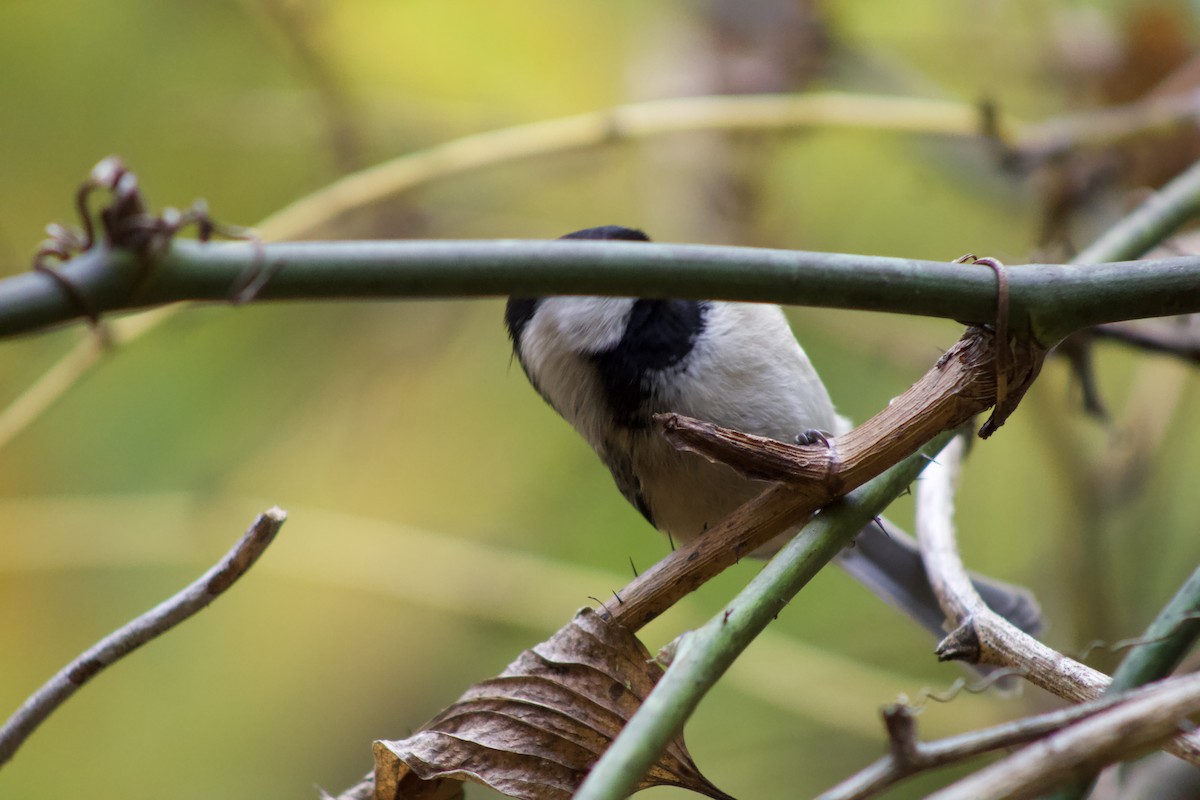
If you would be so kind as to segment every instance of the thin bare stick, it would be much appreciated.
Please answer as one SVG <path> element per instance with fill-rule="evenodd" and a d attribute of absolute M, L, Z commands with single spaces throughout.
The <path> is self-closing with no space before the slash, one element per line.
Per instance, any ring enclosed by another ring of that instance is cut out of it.
<path fill-rule="evenodd" d="M 1001 749 L 1031 742 L 1087 718 L 1148 693 L 1152 689 L 1140 689 L 1126 694 L 1107 696 L 1095 701 L 1013 721 L 935 741 L 922 742 L 917 738 L 915 717 L 908 706 L 896 705 L 885 708 L 883 714 L 889 737 L 889 754 L 821 795 L 817 800 L 865 800 L 920 772 L 942 767 Z"/>
<path fill-rule="evenodd" d="M 0 729 L 0 767 L 10 760 L 16 751 L 43 721 L 97 673 L 147 642 L 161 635 L 207 606 L 241 577 L 255 562 L 274 538 L 287 516 L 285 511 L 274 506 L 258 517 L 241 539 L 219 562 L 186 588 L 105 637 L 71 662 L 26 700 Z"/>
<path fill-rule="evenodd" d="M 1193 674 L 1150 684 L 1136 696 L 1061 731 L 979 771 L 948 787 L 929 796 L 928 800 L 986 800 L 993 797 L 1011 800 L 1040 797 L 1047 791 L 1085 770 L 1096 770 L 1110 763 L 1141 755 L 1179 733 L 1181 725 L 1187 725 L 1187 718 L 1200 711 L 1200 675 Z"/>
<path fill-rule="evenodd" d="M 1012 669 L 1034 684 L 1060 697 L 1079 703 L 1096 699 L 1110 683 L 1110 677 L 1074 660 L 1045 645 L 1012 625 L 989 608 L 972 586 L 958 551 L 953 523 L 953 500 L 955 484 L 965 452 L 965 444 L 961 439 L 948 445 L 926 471 L 916 488 L 916 527 L 922 555 L 932 587 L 949 619 L 958 626 L 937 648 L 938 658 Z M 1177 738 L 1165 747 L 1168 751 L 1200 767 L 1200 736 L 1189 734 Z"/>

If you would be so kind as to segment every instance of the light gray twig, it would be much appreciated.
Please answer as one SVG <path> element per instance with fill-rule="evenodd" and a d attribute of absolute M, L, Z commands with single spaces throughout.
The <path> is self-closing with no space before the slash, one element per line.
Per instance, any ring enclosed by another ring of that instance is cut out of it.
<path fill-rule="evenodd" d="M 147 642 L 159 636 L 204 608 L 237 581 L 259 557 L 274 538 L 287 516 L 284 510 L 273 507 L 258 517 L 243 537 L 217 564 L 180 592 L 105 637 L 72 661 L 27 699 L 19 709 L 0 728 L 0 766 L 6 763 L 34 730 L 54 711 L 97 673 Z"/>
<path fill-rule="evenodd" d="M 1096 770 L 1112 762 L 1140 755 L 1177 735 L 1189 716 L 1200 711 L 1200 675 L 1192 674 L 1150 684 L 1114 707 L 1098 713 L 983 769 L 944 789 L 929 796 L 928 800 L 986 800 L 992 798 L 1015 800 L 1039 797 L 1063 781 L 1085 770 Z"/>
<path fill-rule="evenodd" d="M 990 609 L 975 590 L 959 555 L 953 523 L 954 489 L 966 446 L 961 437 L 946 447 L 916 486 L 916 526 L 920 547 L 931 585 L 948 618 L 957 628 L 937 647 L 940 660 L 958 660 L 1018 670 L 1030 681 L 1059 696 L 1077 702 L 1093 699 L 1108 685 L 1109 677 L 1063 655 L 1016 628 Z"/>
<path fill-rule="evenodd" d="M 920 772 L 941 767 L 1004 748 L 1031 742 L 1079 721 L 1149 693 L 1151 689 L 1140 689 L 1124 694 L 1107 696 L 1094 701 L 930 742 L 920 742 L 916 735 L 915 719 L 907 706 L 899 705 L 886 707 L 883 712 L 889 735 L 889 754 L 822 794 L 817 800 L 865 800 Z"/>

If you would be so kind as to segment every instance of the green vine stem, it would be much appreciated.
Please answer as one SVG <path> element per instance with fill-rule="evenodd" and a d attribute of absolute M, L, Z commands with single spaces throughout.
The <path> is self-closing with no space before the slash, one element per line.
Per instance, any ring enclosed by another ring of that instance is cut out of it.
<path fill-rule="evenodd" d="M 740 654 L 809 580 L 921 473 L 925 465 L 954 435 L 945 431 L 924 448 L 826 508 L 790 542 L 722 611 L 700 628 L 685 635 L 666 673 L 608 750 L 600 758 L 575 796 L 575 800 L 618 800 L 632 793 L 663 747 L 678 732 L 704 696 Z"/>
<path fill-rule="evenodd" d="M 57 270 L 87 304 L 86 309 L 47 274 L 27 273 L 0 281 L 0 336 L 24 333 L 78 318 L 87 311 L 112 312 L 185 301 L 232 301 L 256 274 L 264 280 L 255 300 L 310 300 L 502 296 L 510 294 L 597 294 L 731 299 L 905 313 L 987 323 L 995 318 L 996 284 L 992 270 L 948 263 L 897 258 L 738 247 L 613 242 L 502 240 L 498 241 L 399 241 L 285 243 L 269 245 L 178 242 L 150 264 L 139 264 L 130 253 L 98 247 L 69 261 Z M 1200 311 L 1200 257 L 1182 257 L 1134 264 L 1030 265 L 1007 267 L 1011 331 L 1030 331 L 1045 346 L 1075 330 L 1099 323 Z"/>

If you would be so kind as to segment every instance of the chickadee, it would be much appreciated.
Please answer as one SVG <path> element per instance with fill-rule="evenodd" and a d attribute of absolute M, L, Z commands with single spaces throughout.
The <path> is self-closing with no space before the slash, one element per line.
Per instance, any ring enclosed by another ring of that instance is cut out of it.
<path fill-rule="evenodd" d="M 548 404 L 583 436 L 611 472 L 621 493 L 649 522 L 677 542 L 689 542 L 765 488 L 727 466 L 672 447 L 651 422 L 653 414 L 674 412 L 787 443 L 815 432 L 844 433 L 851 424 L 837 414 L 825 386 L 792 333 L 780 307 L 776 305 L 692 300 L 573 296 L 508 299 L 505 320 L 516 355 L 531 383 Z M 915 543 L 907 535 L 878 523 L 867 526 L 837 560 L 851 575 L 940 637 L 944 618 L 931 589 Z M 990 607 L 1030 633 L 1040 627 L 1039 607 L 1027 591 L 976 576 L 975 583 Z M 643 232 L 615 225 L 577 231 L 561 238 L 649 241 Z M 790 532 L 755 553 L 764 557 L 780 549 Z"/>

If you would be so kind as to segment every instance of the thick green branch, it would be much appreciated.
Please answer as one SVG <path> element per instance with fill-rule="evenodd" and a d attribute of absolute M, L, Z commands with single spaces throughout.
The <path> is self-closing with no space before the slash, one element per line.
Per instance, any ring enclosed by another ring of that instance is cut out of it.
<path fill-rule="evenodd" d="M 995 319 L 996 281 L 991 270 L 942 262 L 883 257 L 750 248 L 612 242 L 503 240 L 499 241 L 402 241 L 291 243 L 258 246 L 238 243 L 200 244 L 180 241 L 151 265 L 140 265 L 128 253 L 98 248 L 65 263 L 59 270 L 96 313 L 125 310 L 181 301 L 230 301 L 256 272 L 266 278 L 256 300 L 311 300 L 502 296 L 510 294 L 600 294 L 735 299 L 916 314 L 980 323 Z M 1012 329 L 1063 334 L 1098 323 L 1200 311 L 1200 258 L 1183 257 L 1158 261 L 1088 265 L 1028 265 L 1008 268 Z M 85 311 L 51 276 L 30 273 L 0 281 L 0 335 L 13 335 L 81 317 Z"/>
<path fill-rule="evenodd" d="M 576 800 L 612 800 L 628 797 L 669 740 L 678 732 L 707 692 L 788 601 L 874 517 L 918 476 L 923 468 L 953 434 L 947 431 L 933 440 L 929 445 L 827 508 L 780 551 L 719 615 L 685 637 L 665 675 L 594 767 L 576 795 Z"/>
<path fill-rule="evenodd" d="M 1107 231 L 1074 259 L 1075 263 L 1137 258 L 1164 241 L 1176 230 L 1195 216 L 1200 203 L 1200 162 L 1196 162 Z"/>

